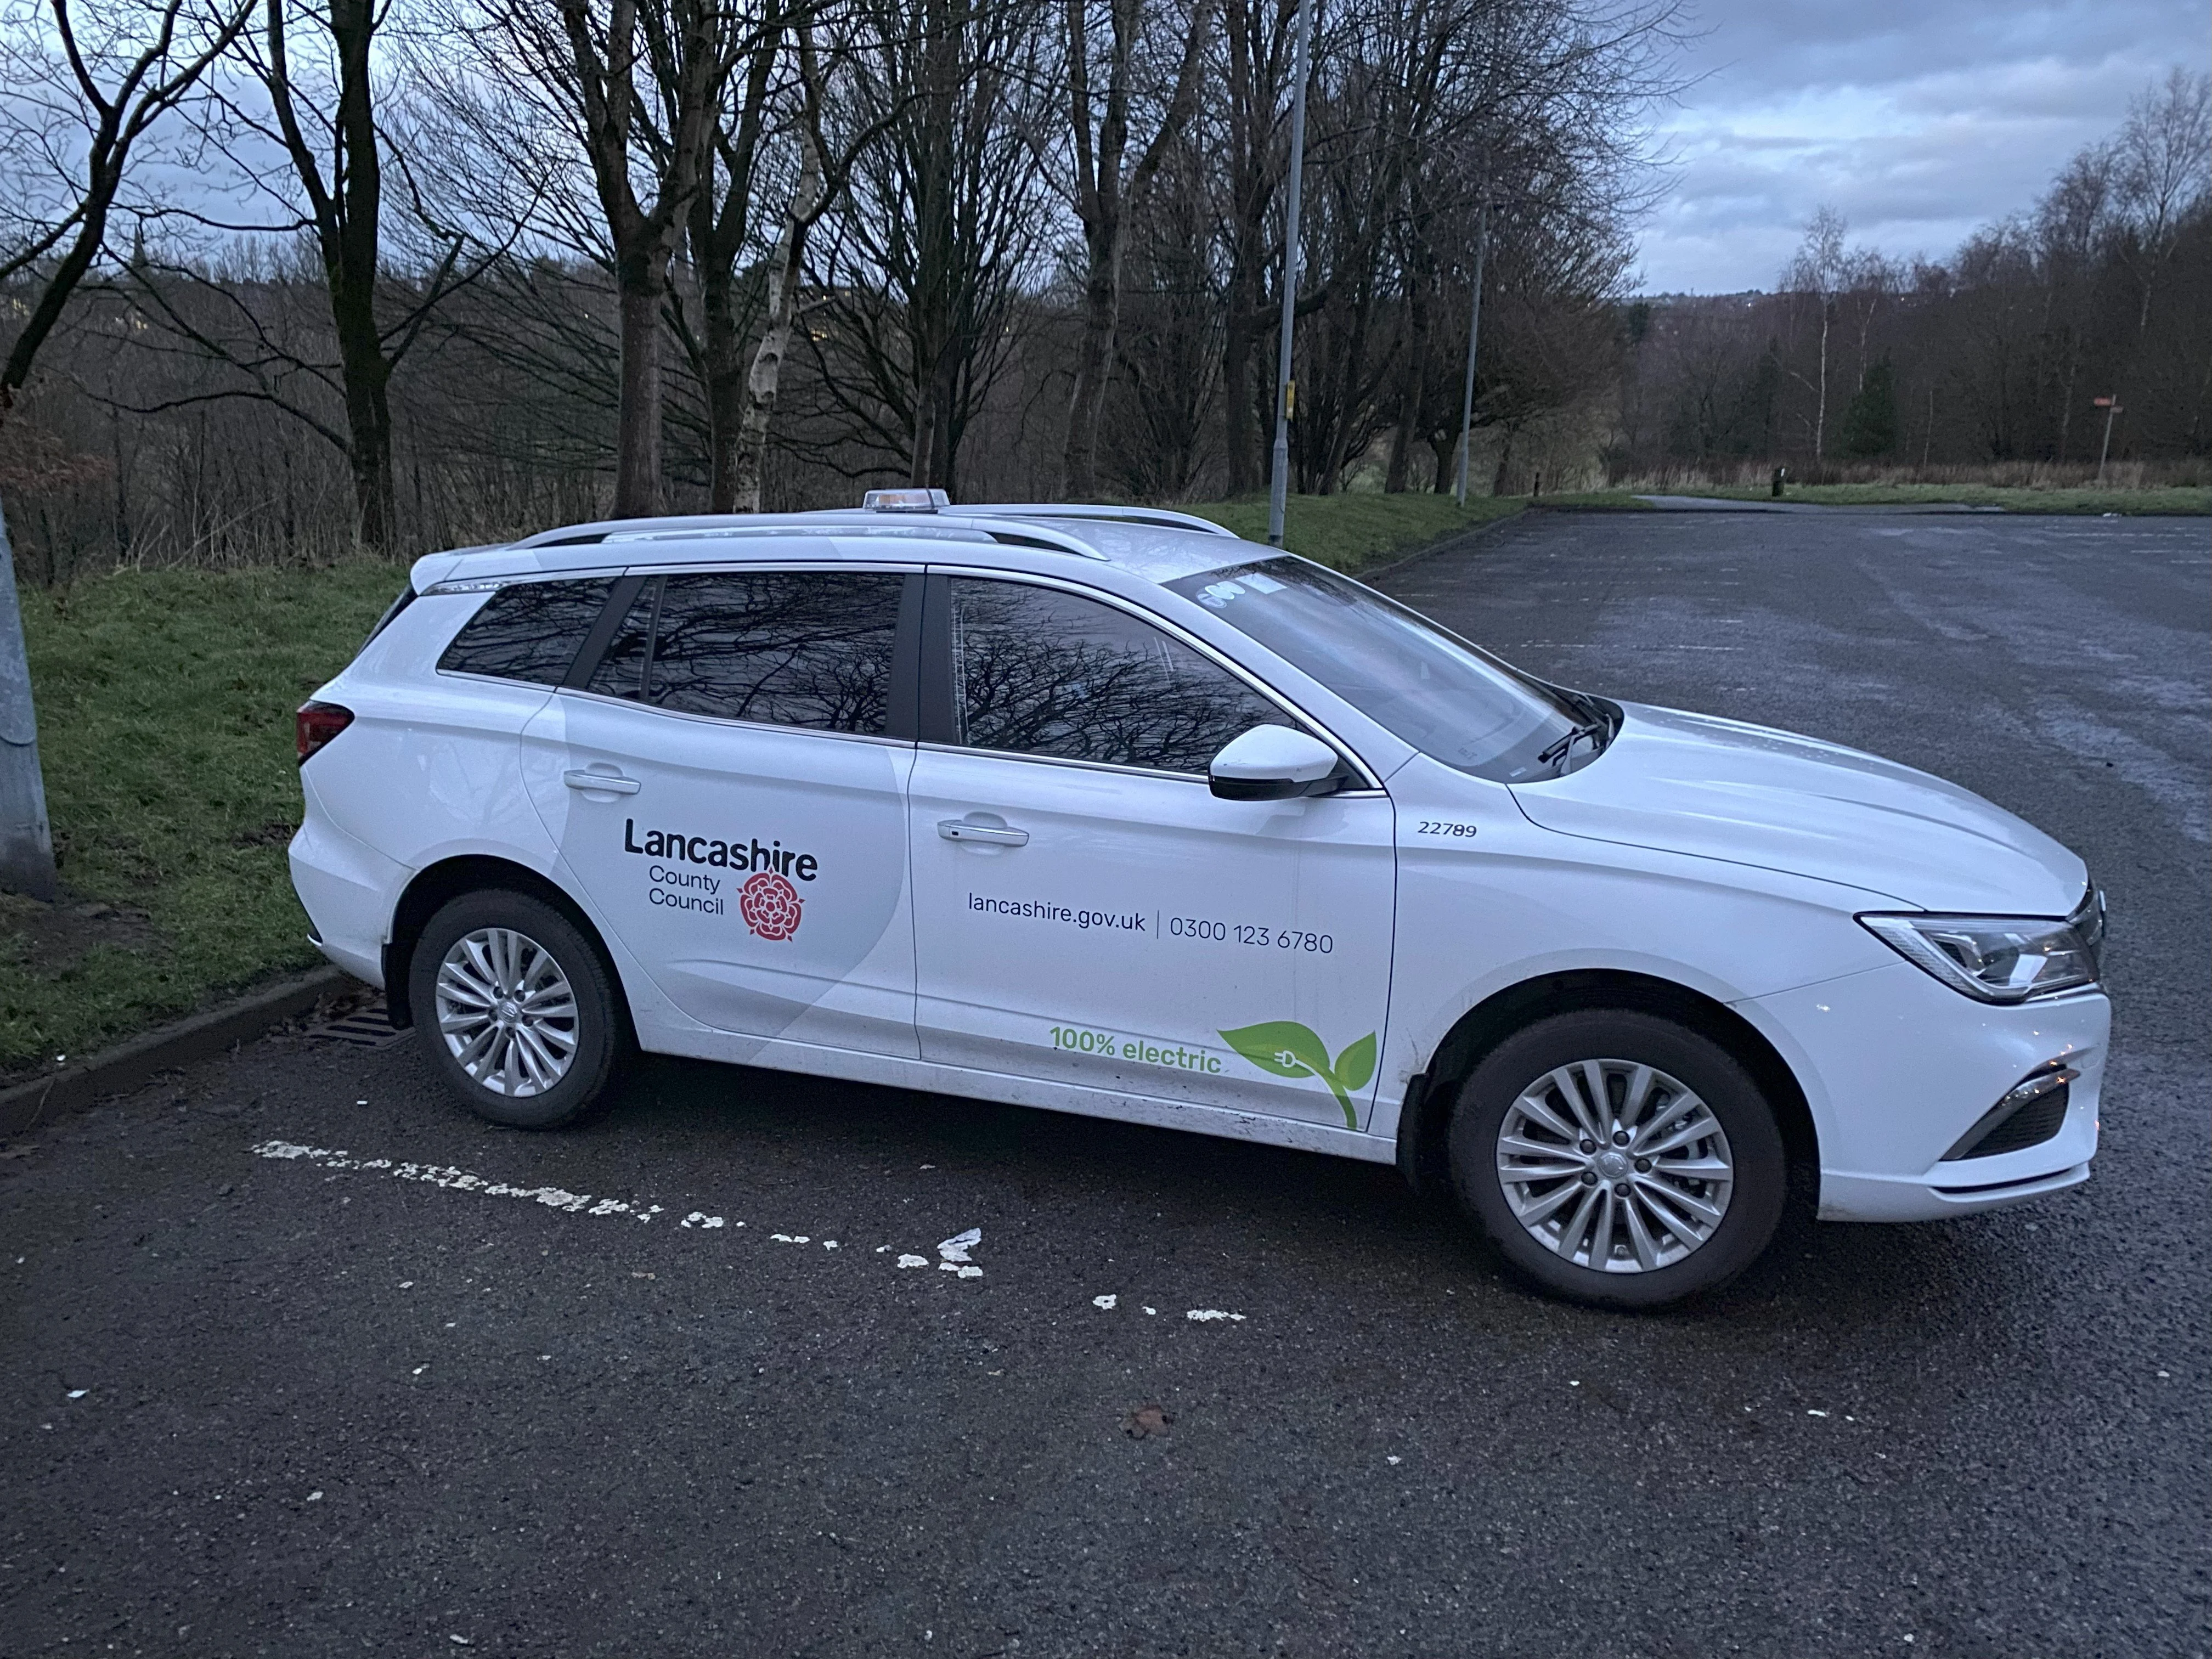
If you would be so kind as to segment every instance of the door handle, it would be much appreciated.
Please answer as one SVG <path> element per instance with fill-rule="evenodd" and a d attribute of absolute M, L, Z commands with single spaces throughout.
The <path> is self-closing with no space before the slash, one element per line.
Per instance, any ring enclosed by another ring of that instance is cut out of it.
<path fill-rule="evenodd" d="M 638 793 L 641 787 L 639 781 L 615 773 L 605 773 L 585 770 L 569 770 L 563 773 L 563 781 L 570 789 L 629 795 Z"/>
<path fill-rule="evenodd" d="M 937 828 L 940 837 L 951 841 L 971 841 L 1016 847 L 1025 845 L 1030 838 L 1029 832 L 1020 829 L 981 823 L 963 819 L 939 820 Z"/>

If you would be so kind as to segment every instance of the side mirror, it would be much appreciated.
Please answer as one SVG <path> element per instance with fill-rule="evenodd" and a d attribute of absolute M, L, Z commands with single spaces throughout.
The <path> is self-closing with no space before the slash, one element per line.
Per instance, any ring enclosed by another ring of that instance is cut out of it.
<path fill-rule="evenodd" d="M 1210 763 L 1209 781 L 1212 793 L 1221 799 L 1244 801 L 1282 799 L 1330 792 L 1340 768 L 1340 757 L 1329 745 L 1305 732 L 1280 725 L 1263 724 L 1245 731 L 1224 747 Z"/>

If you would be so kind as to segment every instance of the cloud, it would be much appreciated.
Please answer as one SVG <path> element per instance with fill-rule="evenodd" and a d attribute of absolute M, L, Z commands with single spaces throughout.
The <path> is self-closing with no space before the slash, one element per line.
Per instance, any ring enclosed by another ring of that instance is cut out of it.
<path fill-rule="evenodd" d="M 1643 225 L 1639 247 L 1644 290 L 1722 292 L 1771 286 L 1816 206 L 1832 204 L 1851 222 L 1853 238 L 1897 255 L 1945 256 L 1978 225 L 2029 206 L 2074 151 L 2109 134 L 2124 118 L 2129 100 L 2176 63 L 2198 68 L 2208 56 L 2203 6 L 2178 0 L 2116 0 L 2099 5 L 2048 3 L 2002 11 L 1982 0 L 1873 0 L 1849 6 L 1710 0 L 1696 21 L 1709 31 L 1690 51 L 1686 68 L 1702 77 L 1659 125 L 1670 156 L 1674 188 Z"/>

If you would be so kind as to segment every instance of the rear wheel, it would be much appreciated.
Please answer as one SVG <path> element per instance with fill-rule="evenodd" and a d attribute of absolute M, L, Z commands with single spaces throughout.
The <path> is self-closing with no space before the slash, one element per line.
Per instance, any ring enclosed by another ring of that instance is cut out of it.
<path fill-rule="evenodd" d="M 1461 1202 L 1513 1266 L 1552 1293 L 1608 1307 L 1656 1307 L 1717 1287 L 1742 1272 L 1768 1245 L 1782 1215 L 1788 1166 L 1774 1112 L 1743 1067 L 1720 1045 L 1679 1024 L 1642 1012 L 1588 1010 L 1544 1018 L 1505 1040 L 1480 1062 L 1462 1088 L 1449 1138 L 1453 1179 Z"/>
<path fill-rule="evenodd" d="M 570 921 L 544 901 L 496 888 L 467 894 L 449 902 L 433 916 L 417 942 L 410 966 L 410 998 L 431 1063 L 471 1111 L 509 1127 L 553 1128 L 574 1122 L 599 1103 L 607 1092 L 628 1036 L 618 990 L 597 952 Z"/>

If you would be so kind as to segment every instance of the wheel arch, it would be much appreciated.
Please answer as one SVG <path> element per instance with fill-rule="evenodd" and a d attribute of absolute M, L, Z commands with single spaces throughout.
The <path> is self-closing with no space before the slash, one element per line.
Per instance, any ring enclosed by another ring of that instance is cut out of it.
<path fill-rule="evenodd" d="M 410 979 L 412 955 L 429 920 L 449 901 L 470 892 L 497 888 L 521 893 L 551 906 L 574 925 L 597 954 L 613 986 L 622 994 L 623 983 L 603 935 L 587 914 L 556 884 L 525 865 L 494 856 L 471 854 L 452 857 L 428 866 L 411 878 L 395 907 L 389 939 L 382 949 L 386 1006 L 392 1024 L 404 1029 L 413 1024 Z M 627 995 L 617 996 L 627 1017 Z"/>
<path fill-rule="evenodd" d="M 1745 1017 L 1710 995 L 1659 976 L 1621 970 L 1580 969 L 1540 975 L 1499 990 L 1463 1014 L 1442 1039 L 1411 1090 L 1398 1125 L 1397 1164 L 1417 1193 L 1447 1191 L 1447 1135 L 1457 1088 L 1487 1054 L 1510 1035 L 1552 1014 L 1595 1008 L 1643 1012 L 1674 1020 L 1719 1044 L 1745 1066 L 1778 1114 L 1793 1187 L 1817 1179 L 1819 1153 L 1817 1133 L 1808 1098 L 1792 1068 L 1769 1039 Z"/>

